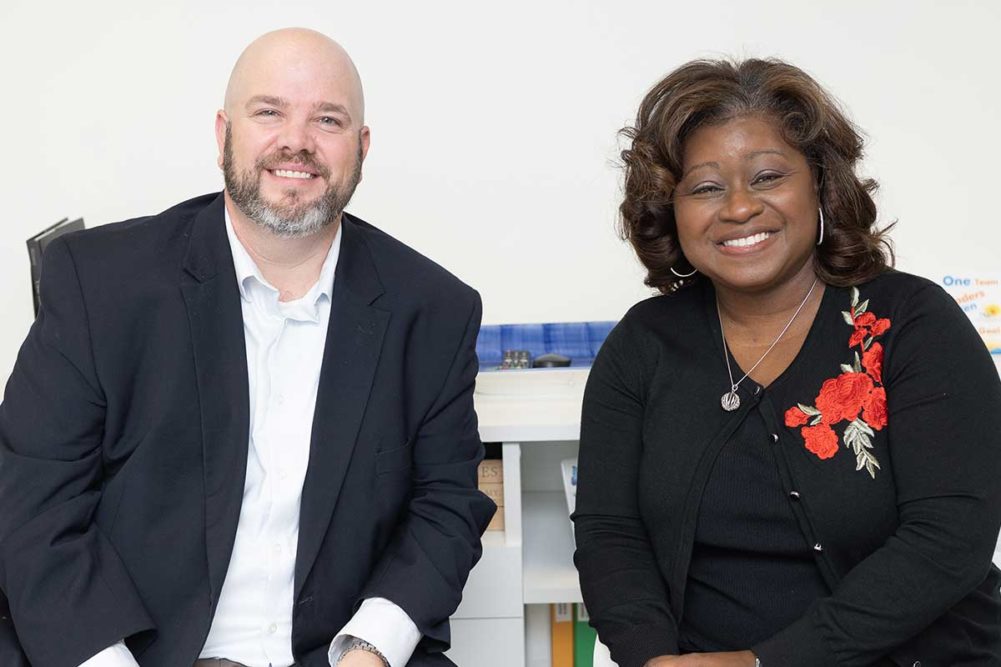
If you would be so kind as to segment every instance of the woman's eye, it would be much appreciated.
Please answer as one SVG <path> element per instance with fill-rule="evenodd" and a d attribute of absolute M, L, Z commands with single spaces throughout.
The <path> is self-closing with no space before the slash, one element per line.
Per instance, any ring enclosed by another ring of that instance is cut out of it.
<path fill-rule="evenodd" d="M 767 185 L 779 180 L 784 176 L 783 174 L 774 172 L 767 172 L 757 176 L 752 183 L 753 185 L 763 184 Z"/>
<path fill-rule="evenodd" d="M 691 191 L 691 195 L 703 195 L 714 194 L 722 191 L 722 188 L 715 184 L 708 183 L 706 184 L 701 184 L 694 187 Z"/>

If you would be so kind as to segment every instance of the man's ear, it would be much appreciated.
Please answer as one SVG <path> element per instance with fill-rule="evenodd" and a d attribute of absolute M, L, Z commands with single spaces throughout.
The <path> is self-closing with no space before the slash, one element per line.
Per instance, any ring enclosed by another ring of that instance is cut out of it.
<path fill-rule="evenodd" d="M 217 159 L 217 166 L 221 169 L 223 165 L 227 128 L 229 124 L 229 120 L 224 110 L 220 109 L 217 113 L 215 121 L 215 132 L 218 152 Z"/>

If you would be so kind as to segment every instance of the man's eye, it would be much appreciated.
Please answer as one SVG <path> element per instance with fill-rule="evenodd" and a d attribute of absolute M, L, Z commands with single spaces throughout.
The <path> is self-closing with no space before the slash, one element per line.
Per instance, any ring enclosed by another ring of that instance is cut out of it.
<path fill-rule="evenodd" d="M 343 124 L 340 119 L 333 117 L 328 116 L 324 116 L 319 119 L 321 124 L 324 125 L 339 127 Z"/>
<path fill-rule="evenodd" d="M 255 113 L 256 116 L 265 117 L 276 117 L 279 113 L 273 109 L 262 109 Z"/>

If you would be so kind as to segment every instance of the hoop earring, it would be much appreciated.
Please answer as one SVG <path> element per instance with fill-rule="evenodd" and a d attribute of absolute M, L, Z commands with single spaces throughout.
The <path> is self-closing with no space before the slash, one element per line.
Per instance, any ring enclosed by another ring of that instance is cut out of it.
<path fill-rule="evenodd" d="M 675 270 L 673 266 L 669 270 L 677 277 L 683 279 L 688 278 L 694 275 L 698 272 L 697 269 L 693 269 L 690 273 L 686 274 L 682 274 Z"/>
<path fill-rule="evenodd" d="M 821 206 L 818 206 L 819 218 L 819 235 L 817 240 L 816 245 L 819 246 L 823 243 L 824 237 L 824 216 L 823 211 Z"/>

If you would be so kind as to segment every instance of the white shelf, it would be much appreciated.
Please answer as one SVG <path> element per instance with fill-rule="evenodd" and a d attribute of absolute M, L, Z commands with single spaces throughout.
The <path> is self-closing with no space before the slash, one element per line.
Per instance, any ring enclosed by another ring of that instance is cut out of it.
<path fill-rule="evenodd" d="M 512 443 L 579 440 L 581 403 L 588 370 L 574 369 L 554 369 L 527 371 L 501 371 L 482 373 L 478 377 L 478 390 L 474 394 L 474 401 L 479 423 L 479 433 L 483 441 Z"/>
<path fill-rule="evenodd" d="M 564 492 L 524 492 L 523 497 L 524 514 L 523 519 L 524 542 L 523 561 L 523 595 L 525 604 L 542 604 L 560 602 L 582 602 L 577 572 L 572 561 L 574 547 L 569 516 Z"/>
<path fill-rule="evenodd" d="M 481 396 L 473 395 L 479 423 L 479 433 L 484 442 L 526 442 L 579 440 L 581 398 L 536 401 L 517 397 Z"/>

